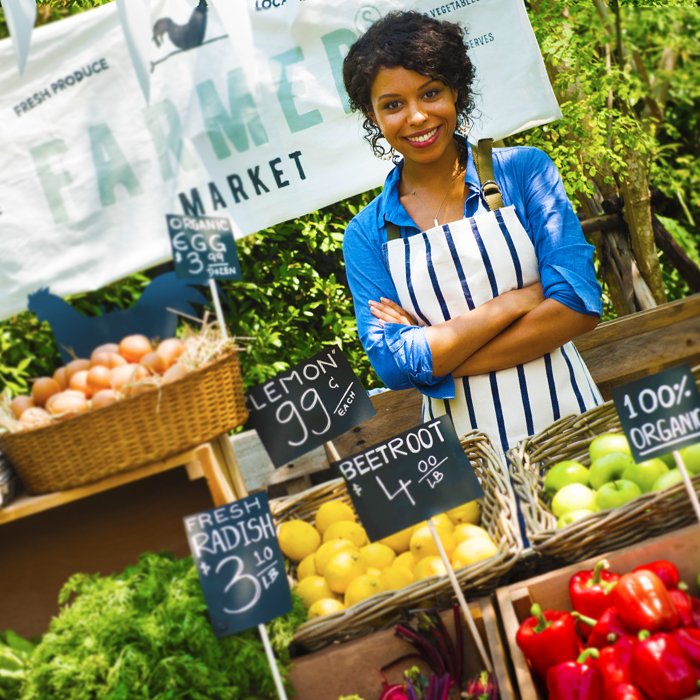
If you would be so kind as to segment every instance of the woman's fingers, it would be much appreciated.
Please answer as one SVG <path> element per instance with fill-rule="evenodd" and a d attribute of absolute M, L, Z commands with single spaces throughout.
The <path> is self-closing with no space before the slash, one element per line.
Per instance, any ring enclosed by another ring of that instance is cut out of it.
<path fill-rule="evenodd" d="M 404 325 L 417 325 L 412 316 L 396 303 L 389 299 L 382 297 L 379 302 L 370 299 L 369 305 L 371 312 L 375 317 L 386 323 L 396 323 Z"/>

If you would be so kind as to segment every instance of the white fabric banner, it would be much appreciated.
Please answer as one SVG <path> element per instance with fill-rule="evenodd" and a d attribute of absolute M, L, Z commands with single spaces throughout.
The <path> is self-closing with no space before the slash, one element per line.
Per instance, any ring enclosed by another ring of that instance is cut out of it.
<path fill-rule="evenodd" d="M 373 157 L 362 137 L 359 117 L 348 112 L 342 81 L 342 60 L 349 46 L 370 23 L 392 9 L 414 9 L 468 26 L 471 54 L 477 70 L 477 118 L 470 139 L 486 135 L 499 138 L 560 117 L 522 0 L 376 1 L 282 0 L 210 0 L 151 0 L 150 99 L 146 104 L 125 40 L 115 2 L 40 28 L 32 34 L 32 53 L 20 78 L 9 39 L 0 45 L 0 319 L 25 308 L 28 293 L 47 285 L 60 296 L 94 289 L 171 257 L 165 214 L 230 216 L 237 238 L 381 184 L 389 166 Z"/>

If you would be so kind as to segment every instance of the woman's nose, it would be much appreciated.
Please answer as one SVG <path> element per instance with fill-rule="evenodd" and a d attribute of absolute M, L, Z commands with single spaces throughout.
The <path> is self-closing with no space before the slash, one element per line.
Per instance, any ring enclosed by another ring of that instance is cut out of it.
<path fill-rule="evenodd" d="M 425 114 L 419 105 L 411 105 L 409 109 L 408 122 L 412 125 L 419 125 L 425 122 L 426 118 Z"/>

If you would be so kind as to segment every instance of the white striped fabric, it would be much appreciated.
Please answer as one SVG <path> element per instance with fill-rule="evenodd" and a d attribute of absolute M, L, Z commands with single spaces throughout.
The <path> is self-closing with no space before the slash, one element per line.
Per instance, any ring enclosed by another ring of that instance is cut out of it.
<path fill-rule="evenodd" d="M 437 227 L 407 238 L 390 241 L 386 246 L 387 261 L 402 306 L 424 325 L 442 322 L 476 307 L 504 292 L 539 281 L 538 263 L 534 247 L 518 218 L 513 205 L 498 210 Z M 574 345 L 567 344 L 539 359 L 508 369 L 456 380 L 456 396 L 453 400 L 423 399 L 423 420 L 449 413 L 458 435 L 477 427 L 491 436 L 495 444 L 505 450 L 528 435 L 536 434 L 560 417 L 580 413 L 601 403 L 602 398 Z"/>

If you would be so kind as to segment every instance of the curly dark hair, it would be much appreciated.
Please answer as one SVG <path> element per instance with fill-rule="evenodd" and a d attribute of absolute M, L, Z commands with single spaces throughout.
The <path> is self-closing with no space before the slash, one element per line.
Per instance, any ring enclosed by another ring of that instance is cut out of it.
<path fill-rule="evenodd" d="M 415 11 L 393 11 L 373 24 L 351 47 L 343 63 L 343 80 L 353 111 L 360 111 L 365 117 L 363 124 L 366 139 L 377 157 L 383 157 L 388 151 L 379 142 L 382 137 L 381 131 L 372 120 L 371 91 L 372 84 L 379 70 L 385 68 L 401 67 L 442 82 L 457 91 L 456 107 L 459 121 L 465 124 L 474 106 L 472 88 L 474 77 L 474 68 L 467 52 L 464 29 L 457 23 L 436 20 Z"/>

